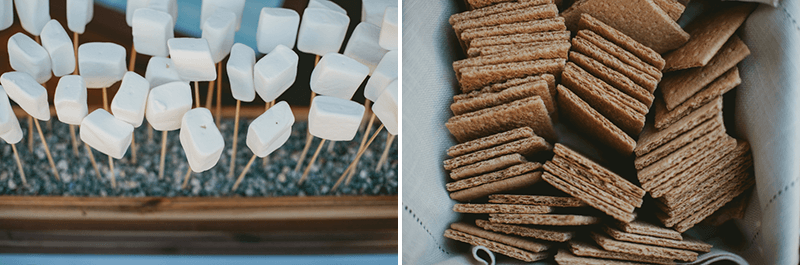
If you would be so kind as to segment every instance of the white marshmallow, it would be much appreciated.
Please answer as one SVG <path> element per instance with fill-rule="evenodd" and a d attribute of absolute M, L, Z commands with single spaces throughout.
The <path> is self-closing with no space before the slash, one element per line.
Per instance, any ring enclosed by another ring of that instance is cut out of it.
<path fill-rule="evenodd" d="M 257 118 L 251 122 L 249 126 L 246 141 L 247 145 L 256 156 L 263 157 L 267 156 L 285 143 L 291 134 L 292 126 L 295 120 L 291 109 L 288 103 L 281 101 L 262 114 Z"/>
<path fill-rule="evenodd" d="M 14 17 L 13 2 L 12 0 L 0 0 L 0 31 L 8 28 L 12 25 L 14 21 Z"/>
<path fill-rule="evenodd" d="M 191 89 L 188 83 L 182 81 L 169 83 L 153 88 L 148 95 L 145 115 L 147 120 L 155 130 L 162 131 L 169 131 L 179 129 L 181 125 L 181 119 L 185 113 L 191 109 L 193 101 Z"/>
<path fill-rule="evenodd" d="M 367 82 L 364 92 L 364 97 L 374 102 L 375 102 L 385 89 L 389 83 L 398 78 L 398 52 L 394 50 L 385 54 Z"/>
<path fill-rule="evenodd" d="M 216 79 L 216 73 L 215 64 L 212 58 L 209 46 L 207 40 L 200 38 L 173 38 L 168 41 L 170 56 L 181 78 L 186 81 L 211 81 Z"/>
<path fill-rule="evenodd" d="M 362 9 L 361 22 L 365 22 L 370 23 L 377 26 L 381 25 L 384 14 L 386 8 L 391 7 L 398 7 L 398 0 L 362 0 Z"/>
<path fill-rule="evenodd" d="M 203 172 L 213 167 L 217 163 L 224 148 L 224 139 L 215 124 L 211 112 L 205 108 L 195 108 L 185 113 L 182 118 L 180 132 L 180 142 L 185 151 L 190 167 L 194 172 Z"/>
<path fill-rule="evenodd" d="M 324 56 L 313 70 L 310 79 L 310 87 L 315 93 L 327 96 L 337 97 L 342 99 L 349 100 L 369 73 L 369 68 L 353 59 L 338 53 L 329 53 Z"/>
<path fill-rule="evenodd" d="M 312 102 L 309 112 L 308 120 L 309 132 L 313 135 L 320 138 L 336 141 L 349 141 L 353 139 L 361 122 L 363 114 L 365 110 L 364 106 L 356 102 L 339 98 L 326 96 L 316 96 Z"/>
<path fill-rule="evenodd" d="M 173 24 L 177 24 L 178 8 L 177 0 L 149 0 L 147 7 L 148 8 L 164 12 L 170 14 L 173 20 Z"/>
<path fill-rule="evenodd" d="M 18 72 L 6 72 L 0 76 L 0 82 L 6 91 L 8 97 L 15 101 L 18 105 L 30 115 L 37 119 L 45 121 L 50 120 L 50 115 L 48 97 L 46 89 L 27 73 Z"/>
<path fill-rule="evenodd" d="M 347 15 L 347 13 L 345 9 L 333 2 L 328 0 L 310 0 L 307 6 L 307 8 L 322 8 L 327 9 L 341 13 Z"/>
<path fill-rule="evenodd" d="M 78 61 L 80 74 L 84 79 L 88 88 L 100 88 L 109 87 L 122 79 L 127 70 L 126 61 L 126 52 L 125 48 L 115 43 L 99 42 L 81 44 L 78 49 Z"/>
<path fill-rule="evenodd" d="M 378 43 L 381 29 L 377 26 L 363 22 L 357 25 L 350 38 L 345 49 L 344 54 L 369 67 L 369 71 L 370 75 L 374 71 L 381 59 L 388 50 L 382 48 Z"/>
<path fill-rule="evenodd" d="M 169 55 L 169 52 L 166 41 L 174 37 L 174 26 L 172 16 L 165 12 L 147 8 L 140 8 L 134 12 L 132 27 L 133 44 L 137 52 L 145 55 L 165 57 Z"/>
<path fill-rule="evenodd" d="M 114 97 L 110 106 L 111 110 L 116 118 L 126 122 L 136 127 L 138 127 L 142 124 L 145 113 L 146 106 L 148 95 L 150 88 L 149 82 L 144 78 L 134 72 L 127 72 L 124 77 L 118 91 Z"/>
<path fill-rule="evenodd" d="M 61 122 L 72 125 L 80 125 L 82 121 L 88 113 L 87 96 L 87 89 L 83 78 L 78 75 L 68 75 L 59 79 L 54 98 L 54 103 L 57 116 Z"/>
<path fill-rule="evenodd" d="M 68 27 L 72 32 L 76 32 L 80 34 L 83 34 L 85 30 L 85 26 L 92 20 L 93 16 L 93 0 L 67 0 L 67 21 Z"/>
<path fill-rule="evenodd" d="M 49 0 L 15 0 L 14 3 L 20 21 L 23 29 L 35 36 L 39 36 L 46 23 L 51 20 L 49 13 Z"/>
<path fill-rule="evenodd" d="M 255 60 L 255 51 L 248 46 L 240 43 L 235 43 L 232 48 L 231 53 L 226 66 L 230 84 L 232 95 L 236 100 L 248 102 L 253 101 L 255 97 L 254 78 L 253 76 Z"/>
<path fill-rule="evenodd" d="M 126 22 L 129 27 L 132 27 L 133 23 L 133 16 L 136 10 L 140 9 L 141 8 L 146 8 L 149 1 L 150 0 L 126 0 Z"/>
<path fill-rule="evenodd" d="M 290 48 L 294 47 L 298 31 L 300 20 L 299 14 L 295 11 L 291 9 L 281 8 L 272 8 L 266 7 L 261 10 L 256 34 L 257 46 L 259 52 L 265 54 L 271 51 L 278 45 L 283 45 Z"/>
<path fill-rule="evenodd" d="M 74 52 L 74 47 L 71 39 L 60 23 L 56 20 L 52 20 L 46 24 L 41 33 L 41 40 L 43 46 L 49 55 L 53 74 L 58 77 L 73 73 L 76 66 L 76 60 Z"/>
<path fill-rule="evenodd" d="M 15 115 L 11 106 L 8 98 L 4 89 L 0 86 L 0 137 L 8 143 L 13 144 L 20 142 L 23 137 L 23 133 L 19 124 L 18 120 Z"/>
<path fill-rule="evenodd" d="M 215 64 L 219 62 L 230 53 L 234 40 L 236 15 L 228 10 L 224 9 L 218 9 L 215 13 L 203 22 L 202 27 L 202 38 L 207 40 Z"/>
<path fill-rule="evenodd" d="M 398 7 L 388 7 L 385 12 L 380 30 L 379 44 L 383 48 L 389 50 L 396 50 L 398 45 Z"/>
<path fill-rule="evenodd" d="M 398 135 L 398 120 L 397 116 L 398 112 L 398 90 L 397 79 L 396 81 L 391 82 L 372 107 L 372 110 L 384 125 L 388 132 L 393 135 Z"/>
<path fill-rule="evenodd" d="M 22 32 L 18 32 L 9 38 L 7 47 L 9 56 L 9 61 L 11 66 L 14 70 L 24 72 L 30 74 L 39 83 L 43 83 L 47 81 L 51 78 L 51 63 L 49 55 L 46 50 L 32 39 Z"/>
<path fill-rule="evenodd" d="M 146 70 L 145 77 L 149 83 L 151 88 L 159 86 L 168 83 L 178 81 L 183 81 L 179 74 L 178 75 L 177 69 L 171 59 L 163 57 L 151 57 L 148 63 Z"/>
<path fill-rule="evenodd" d="M 80 136 L 81 140 L 93 148 L 116 159 L 120 159 L 123 157 L 131 143 L 133 130 L 133 126 L 123 121 L 116 118 L 102 108 L 94 111 L 84 118 L 80 126 Z"/>
<path fill-rule="evenodd" d="M 283 45 L 278 45 L 277 47 L 257 62 L 254 68 L 254 81 L 255 89 L 259 96 L 266 102 L 274 100 L 287 90 L 294 83 L 296 78 L 299 58 L 295 52 Z"/>
<path fill-rule="evenodd" d="M 299 29 L 297 44 L 298 50 L 311 54 L 322 55 L 332 52 L 339 52 L 346 33 L 350 20 L 348 16 L 339 12 L 321 8 L 306 8 Z"/>
<path fill-rule="evenodd" d="M 201 7 L 201 25 L 215 12 L 218 7 L 221 7 L 228 10 L 233 12 L 236 16 L 235 30 L 238 31 L 240 28 L 242 17 L 243 12 L 245 5 L 245 0 L 203 0 Z"/>

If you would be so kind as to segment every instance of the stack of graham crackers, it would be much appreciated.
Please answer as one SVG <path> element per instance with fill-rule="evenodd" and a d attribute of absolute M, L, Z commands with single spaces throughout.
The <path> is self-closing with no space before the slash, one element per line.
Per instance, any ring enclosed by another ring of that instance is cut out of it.
<path fill-rule="evenodd" d="M 640 137 L 635 150 L 636 156 L 635 164 L 642 187 L 656 199 L 657 215 L 663 224 L 682 232 L 687 230 L 707 217 L 753 185 L 752 160 L 748 144 L 727 135 L 722 116 L 722 95 L 741 83 L 736 65 L 749 54 L 748 47 L 734 33 L 753 9 L 754 5 L 737 3 L 729 5 L 717 12 L 703 17 L 693 22 L 686 28 L 693 36 L 685 45 L 665 55 L 667 74 L 659 86 L 663 96 L 655 101 L 655 121 L 647 126 Z"/>

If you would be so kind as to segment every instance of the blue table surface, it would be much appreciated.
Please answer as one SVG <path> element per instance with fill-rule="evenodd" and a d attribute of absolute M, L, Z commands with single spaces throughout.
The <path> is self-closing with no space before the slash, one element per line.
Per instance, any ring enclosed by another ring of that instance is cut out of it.
<path fill-rule="evenodd" d="M 61 254 L 0 254 L 0 265 L 33 265 L 48 264 L 79 265 L 109 264 L 120 265 L 138 265 L 142 264 L 155 265 L 161 264 L 176 265 L 184 264 L 199 265 L 224 264 L 228 265 L 243 264 L 281 264 L 285 265 L 300 264 L 398 264 L 398 254 L 335 255 L 316 255 L 282 256 L 277 255 L 265 256 L 239 256 L 211 255 L 204 256 L 200 255 L 189 256 L 167 255 L 83 255 Z"/>

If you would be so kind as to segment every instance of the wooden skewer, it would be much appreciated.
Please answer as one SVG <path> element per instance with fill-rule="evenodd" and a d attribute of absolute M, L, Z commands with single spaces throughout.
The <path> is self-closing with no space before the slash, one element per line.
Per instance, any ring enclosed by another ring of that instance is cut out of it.
<path fill-rule="evenodd" d="M 352 163 L 357 161 L 363 154 L 367 149 L 367 148 L 374 140 L 382 129 L 383 129 L 384 125 L 382 124 L 375 132 L 368 142 L 366 143 L 366 147 L 357 153 L 356 157 L 354 160 L 347 168 L 339 178 L 333 187 L 332 186 L 331 192 L 335 191 L 348 174 L 350 171 L 355 170 L 355 167 L 356 163 Z"/>
<path fill-rule="evenodd" d="M 43 133 L 41 129 L 41 127 L 38 121 L 38 119 L 34 119 L 34 122 L 36 126 L 38 132 L 45 149 L 47 157 L 54 174 L 56 178 L 56 180 L 60 181 L 60 178 L 53 159 L 49 148 Z"/>
<path fill-rule="evenodd" d="M 364 107 L 365 107 L 364 117 L 360 123 L 359 132 L 364 132 L 366 127 L 365 127 L 367 119 L 366 118 L 367 116 L 371 114 L 371 113 L 370 108 L 371 102 L 369 99 L 365 99 Z M 368 138 L 365 136 L 369 134 L 367 132 L 365 135 L 362 140 L 362 145 L 363 145 L 364 141 L 363 139 L 364 139 Z M 373 116 L 375 114 L 373 113 L 372 113 Z"/>
<path fill-rule="evenodd" d="M 109 163 L 110 175 L 112 185 L 113 186 L 111 187 L 116 189 L 116 184 L 114 166 L 113 159 L 114 158 L 109 155 L 108 158 Z"/>
<path fill-rule="evenodd" d="M 216 124 L 218 128 L 220 127 L 221 117 L 221 99 L 222 93 L 221 86 L 222 82 L 220 79 L 220 82 L 217 82 L 217 87 L 216 92 L 217 90 L 216 105 L 215 116 L 217 117 L 216 122 Z M 220 73 L 221 71 L 221 65 L 220 67 Z"/>
<path fill-rule="evenodd" d="M 75 156 L 79 156 L 79 152 L 78 145 L 79 145 L 77 141 L 75 130 L 75 125 L 71 125 L 71 123 L 69 126 L 70 134 L 72 142 L 72 145 Z"/>
<path fill-rule="evenodd" d="M 165 162 L 165 158 L 167 141 L 168 131 L 166 131 L 166 130 L 162 132 L 162 147 L 160 160 L 159 173 L 159 179 L 163 179 L 164 166 Z"/>
<path fill-rule="evenodd" d="M 33 152 L 34 135 L 33 132 L 34 125 L 33 124 L 33 117 L 30 115 L 28 115 L 28 147 L 30 152 Z"/>
<path fill-rule="evenodd" d="M 214 87 L 216 80 L 212 80 L 209 84 L 207 91 L 207 97 L 205 105 L 210 111 L 212 105 L 212 101 L 214 94 Z M 221 77 L 221 62 L 217 64 L 217 79 L 221 80 L 220 75 Z M 219 116 L 214 116 L 218 119 L 219 119 Z"/>
<path fill-rule="evenodd" d="M 198 81 L 194 81 L 195 99 L 195 107 L 198 108 L 200 107 L 199 87 Z"/>
<path fill-rule="evenodd" d="M 76 60 L 78 57 L 79 35 L 77 32 L 73 32 L 73 41 L 74 53 Z M 73 72 L 74 75 L 77 75 L 78 71 L 78 66 L 76 65 Z"/>
<path fill-rule="evenodd" d="M 90 146 L 89 145 L 85 143 L 85 149 L 86 147 L 87 154 L 94 169 L 96 173 L 97 178 L 100 179 L 101 179 L 101 174 L 99 168 L 97 164 Z"/>
<path fill-rule="evenodd" d="M 325 143 L 326 139 L 322 139 L 319 144 L 315 152 L 305 170 L 299 182 L 298 181 L 298 185 L 302 184 L 306 178 L 312 166 L 319 154 L 324 143 Z"/>
<path fill-rule="evenodd" d="M 137 53 L 135 48 L 136 47 L 132 45 L 131 52 L 131 56 L 130 54 L 131 59 L 129 64 L 128 71 L 134 71 L 135 69 L 135 65 Z"/>
<path fill-rule="evenodd" d="M 235 120 L 233 136 L 232 151 L 230 164 L 230 168 L 228 176 L 229 178 L 233 177 L 233 176 L 235 169 L 236 151 L 237 147 L 239 120 L 239 116 L 241 100 L 237 100 L 237 102 L 235 112 Z"/>
<path fill-rule="evenodd" d="M 301 153 L 297 164 L 294 170 L 296 172 L 300 169 L 302 165 L 306 155 L 310 147 L 313 137 L 310 133 L 310 132 L 307 125 L 307 136 L 306 143 Z M 310 107 L 313 100 L 316 95 L 316 93 L 312 91 L 311 94 L 309 107 Z M 315 58 L 315 60 L 314 67 L 318 64 L 321 57 L 318 54 Z"/>
<path fill-rule="evenodd" d="M 191 175 L 191 171 L 192 173 L 191 167 L 189 167 L 185 175 L 183 183 L 181 187 L 181 189 L 185 189 L 188 183 L 188 181 Z"/>
<path fill-rule="evenodd" d="M 135 134 L 135 130 L 134 130 L 132 139 L 131 144 L 131 155 L 132 157 L 131 162 L 135 164 L 137 163 L 137 156 L 136 145 Z M 135 65 L 137 53 L 135 48 L 136 47 L 132 45 L 131 52 L 131 59 L 129 64 L 128 71 L 135 72 Z"/>
<path fill-rule="evenodd" d="M 384 151 L 375 169 L 375 171 L 379 171 L 381 168 L 383 164 L 387 159 L 388 157 L 388 153 L 391 148 L 391 146 L 396 136 L 397 135 L 389 134 Z"/>
<path fill-rule="evenodd" d="M 245 175 L 249 170 L 249 169 L 253 163 L 257 156 L 254 154 L 246 165 L 244 169 L 240 174 L 237 179 L 231 190 L 232 192 L 236 190 L 240 184 L 243 179 L 243 178 Z"/>
<path fill-rule="evenodd" d="M 15 156 L 16 161 L 21 178 L 24 186 L 28 185 L 27 184 L 27 183 L 23 167 L 17 150 L 15 146 L 15 144 L 11 144 L 13 152 Z"/>
<path fill-rule="evenodd" d="M 108 100 L 107 87 L 103 87 L 102 89 L 103 101 L 103 105 L 105 110 L 110 112 L 109 106 L 108 104 Z"/>
<path fill-rule="evenodd" d="M 329 141 L 327 151 L 329 153 L 333 152 L 336 141 Z"/>
<path fill-rule="evenodd" d="M 370 118 L 368 124 L 366 128 L 360 145 L 358 149 L 360 153 L 362 149 L 365 149 L 365 146 L 368 136 L 371 132 L 372 126 L 374 122 L 375 117 L 376 117 L 373 112 Z M 344 183 L 347 185 L 356 171 L 357 170 L 351 170 L 349 176 L 348 174 L 347 181 Z M 357 157 L 354 161 L 354 162 L 356 164 L 356 168 L 360 158 L 361 157 Z M 369 103 L 369 100 L 367 100 L 366 103 Z"/>
<path fill-rule="evenodd" d="M 131 150 L 132 158 L 131 162 L 134 164 L 138 163 L 137 162 L 137 152 L 135 136 L 135 131 L 136 130 L 132 131 Z"/>
<path fill-rule="evenodd" d="M 148 141 L 151 142 L 153 141 L 153 129 L 151 124 L 149 123 L 147 123 L 147 131 Z"/>

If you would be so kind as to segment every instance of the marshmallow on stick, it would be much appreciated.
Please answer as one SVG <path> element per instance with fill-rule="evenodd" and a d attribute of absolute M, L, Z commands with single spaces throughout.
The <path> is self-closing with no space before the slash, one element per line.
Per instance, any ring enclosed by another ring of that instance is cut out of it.
<path fill-rule="evenodd" d="M 380 61 L 388 51 L 379 45 L 380 27 L 374 25 L 369 23 L 362 22 L 357 25 L 350 38 L 345 49 L 344 54 L 369 67 L 369 72 L 371 75 Z"/>
<path fill-rule="evenodd" d="M 198 38 L 173 38 L 168 41 L 169 53 L 179 75 L 186 81 L 210 81 L 216 79 L 216 73 L 215 64 L 211 54 L 210 48 L 206 39 Z"/>
<path fill-rule="evenodd" d="M 156 10 L 170 14 L 173 20 L 173 24 L 177 24 L 178 11 L 178 7 L 177 0 L 149 0 L 146 7 L 150 9 Z"/>
<path fill-rule="evenodd" d="M 133 129 L 132 125 L 115 117 L 111 114 L 103 109 L 97 109 L 85 117 L 81 123 L 80 132 L 80 136 L 83 141 L 93 148 L 105 154 L 117 159 L 122 158 L 130 145 Z"/>
<path fill-rule="evenodd" d="M 151 57 L 146 68 L 145 77 L 149 83 L 151 88 L 153 88 L 164 84 L 183 80 L 178 73 L 176 68 L 174 64 L 170 58 L 160 57 Z"/>
<path fill-rule="evenodd" d="M 147 120 L 155 130 L 162 131 L 162 146 L 159 170 L 159 179 L 163 178 L 163 173 L 166 151 L 166 147 L 168 131 L 179 129 L 181 125 L 181 120 L 184 114 L 191 109 L 192 103 L 191 89 L 186 81 L 176 81 L 153 88 L 148 95 L 145 115 Z"/>
<path fill-rule="evenodd" d="M 205 171 L 213 167 L 217 163 L 224 148 L 224 139 L 215 124 L 211 112 L 205 108 L 196 108 L 187 112 L 182 118 L 180 133 L 180 142 L 184 149 L 189 163 L 190 170 L 197 173 Z M 191 175 L 191 171 L 187 171 L 182 187 L 185 188 Z"/>
<path fill-rule="evenodd" d="M 347 15 L 333 10 L 321 8 L 305 8 L 302 20 L 300 24 L 297 41 L 297 47 L 300 51 L 321 56 L 328 53 L 334 53 L 339 51 L 347 31 L 350 19 Z"/>
<path fill-rule="evenodd" d="M 93 0 L 67 0 L 67 20 L 68 28 L 73 32 L 79 34 L 83 34 L 85 30 L 85 26 L 92 20 L 93 16 L 93 10 L 94 5 Z"/>
<path fill-rule="evenodd" d="M 357 89 L 369 73 L 369 68 L 361 63 L 349 57 L 336 53 L 327 53 L 319 62 L 313 70 L 310 79 L 310 86 L 313 92 L 322 95 L 336 97 L 346 100 L 351 99 Z"/>
<path fill-rule="evenodd" d="M 83 78 L 78 75 L 68 75 L 59 79 L 54 98 L 54 103 L 57 117 L 61 122 L 72 125 L 80 125 L 82 121 L 88 113 L 87 96 L 87 89 Z"/>
<path fill-rule="evenodd" d="M 208 44 L 214 63 L 218 63 L 230 53 L 234 40 L 236 16 L 233 12 L 223 8 L 218 8 L 211 16 L 205 19 L 201 27 L 202 29 L 202 38 L 207 40 Z"/>
<path fill-rule="evenodd" d="M 132 28 L 133 44 L 136 48 L 136 52 L 151 56 L 164 57 L 169 56 L 169 52 L 167 44 L 167 40 L 174 38 L 174 26 L 172 16 L 168 13 L 148 8 L 140 8 L 134 12 L 132 20 Z"/>
<path fill-rule="evenodd" d="M 16 7 L 17 14 L 24 30 L 35 36 L 39 36 L 46 23 L 51 20 L 49 13 L 49 0 L 15 0 L 14 6 Z"/>
<path fill-rule="evenodd" d="M 52 77 L 51 69 L 51 61 L 46 49 L 22 32 L 19 32 L 10 37 L 7 46 L 9 58 L 9 62 L 13 70 L 24 72 L 30 75 L 35 79 L 37 83 L 44 83 Z"/>
<path fill-rule="evenodd" d="M 272 107 L 249 124 L 246 143 L 253 153 L 253 155 L 241 174 L 239 176 L 232 189 L 235 191 L 257 156 L 264 158 L 282 146 L 287 141 L 291 134 L 291 128 L 295 121 L 294 116 L 290 107 L 285 101 L 281 101 Z"/>
<path fill-rule="evenodd" d="M 390 83 L 398 78 L 398 51 L 394 50 L 386 53 L 377 66 L 368 81 L 365 88 L 364 93 L 365 98 L 371 101 L 375 102 Z"/>
<path fill-rule="evenodd" d="M 233 97 L 237 100 L 235 114 L 235 118 L 232 147 L 232 151 L 229 174 L 228 176 L 232 177 L 234 173 L 236 156 L 239 121 L 239 114 L 241 101 L 249 102 L 254 100 L 255 96 L 254 80 L 253 76 L 255 60 L 255 51 L 248 46 L 237 42 L 233 47 L 227 64 L 228 76 Z"/>
<path fill-rule="evenodd" d="M 79 46 L 78 62 L 80 74 L 84 79 L 88 88 L 106 88 L 121 80 L 127 71 L 125 66 L 126 56 L 125 48 L 118 44 L 105 42 L 94 42 L 83 44 Z"/>
<path fill-rule="evenodd" d="M 224 9 L 233 12 L 236 16 L 235 27 L 235 31 L 239 31 L 240 27 L 243 13 L 245 5 L 245 0 L 203 0 L 201 7 L 201 18 L 200 25 L 203 25 L 207 19 L 211 17 L 219 9 Z"/>
<path fill-rule="evenodd" d="M 297 54 L 286 46 L 280 45 L 263 57 L 255 64 L 254 71 L 254 80 L 255 90 L 258 94 L 266 103 L 274 100 L 287 90 L 294 83 L 296 79 L 299 58 Z"/>
<path fill-rule="evenodd" d="M 390 83 L 375 103 L 373 104 L 372 109 L 375 114 L 384 125 L 388 132 L 393 135 L 398 135 L 398 89 L 397 80 L 395 80 Z"/>
<path fill-rule="evenodd" d="M 133 27 L 133 18 L 135 11 L 141 8 L 146 8 L 150 0 L 126 0 L 126 22 L 129 27 Z"/>
<path fill-rule="evenodd" d="M 8 98 L 4 89 L 0 86 L 0 139 L 2 139 L 12 146 L 12 149 L 14 153 L 18 169 L 23 185 L 27 185 L 27 182 L 19 155 L 16 147 L 16 143 L 20 142 L 23 137 L 23 133 L 16 117 L 12 109 Z"/>
<path fill-rule="evenodd" d="M 0 31 L 8 28 L 13 25 L 14 19 L 13 0 L 0 0 L 0 4 L 2 7 L 0 10 Z"/>
<path fill-rule="evenodd" d="M 398 7 L 398 0 L 362 0 L 362 7 L 361 22 L 365 22 L 370 23 L 377 26 L 381 25 L 383 17 L 385 13 L 386 8 L 391 7 Z"/>
<path fill-rule="evenodd" d="M 396 50 L 398 45 L 398 7 L 395 6 L 386 8 L 382 22 L 381 26 L 380 31 L 379 43 L 381 47 L 387 50 Z"/>
<path fill-rule="evenodd" d="M 319 138 L 337 141 L 349 141 L 353 139 L 356 134 L 365 109 L 364 106 L 356 102 L 335 97 L 321 95 L 316 97 L 311 106 L 309 112 L 308 121 L 310 133 Z"/>
<path fill-rule="evenodd" d="M 147 80 L 134 72 L 127 72 L 124 77 L 117 93 L 111 103 L 111 109 L 114 116 L 118 119 L 127 122 L 137 129 L 143 122 L 150 86 Z"/>
<path fill-rule="evenodd" d="M 261 9 L 256 35 L 258 52 L 266 54 L 273 50 L 279 45 L 284 45 L 290 49 L 294 47 L 297 37 L 300 20 L 300 16 L 295 10 L 284 8 L 273 8 L 265 7 Z"/>
<path fill-rule="evenodd" d="M 76 60 L 74 52 L 74 47 L 71 39 L 60 23 L 56 20 L 50 20 L 45 26 L 42 31 L 41 36 L 42 45 L 49 55 L 53 75 L 60 77 L 74 72 L 76 65 Z"/>

